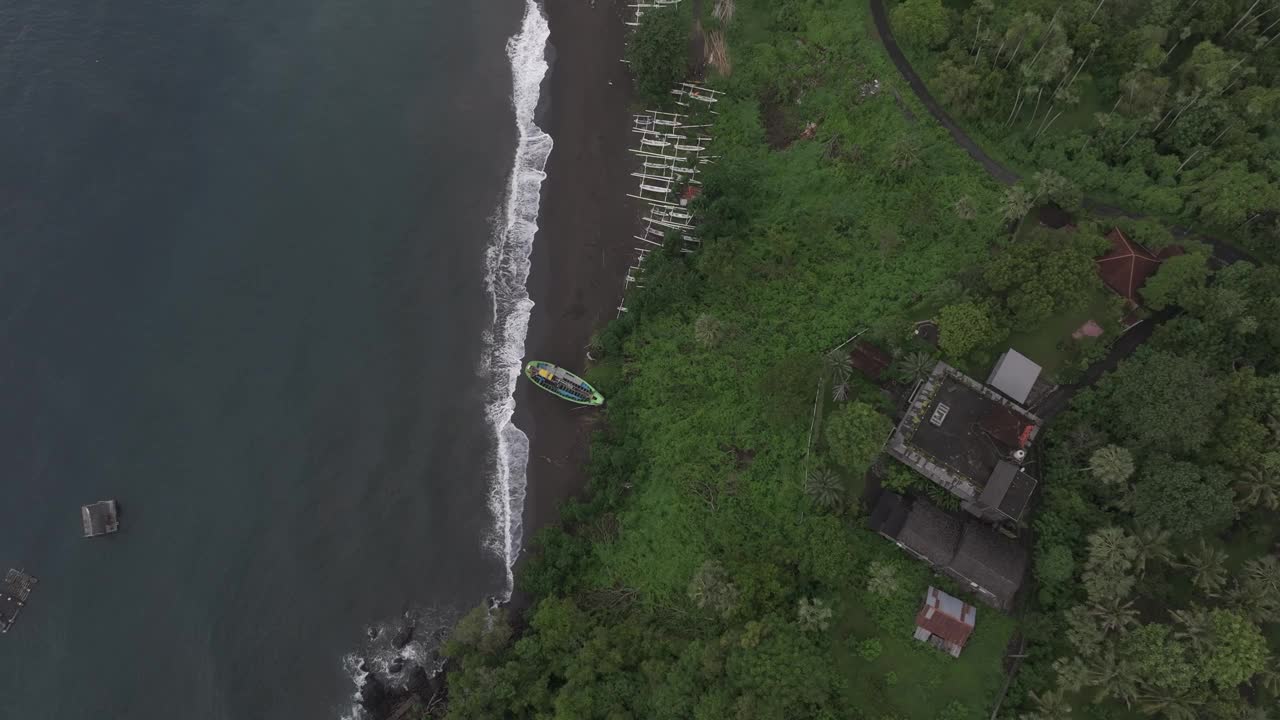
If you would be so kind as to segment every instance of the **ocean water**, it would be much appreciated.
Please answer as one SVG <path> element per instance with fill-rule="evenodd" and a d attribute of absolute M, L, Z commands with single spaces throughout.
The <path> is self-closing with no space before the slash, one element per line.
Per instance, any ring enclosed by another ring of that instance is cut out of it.
<path fill-rule="evenodd" d="M 518 551 L 526 440 L 508 421 L 530 305 L 524 285 L 548 140 L 532 122 L 544 66 L 545 20 L 522 0 L 124 0 L 10 0 L 0 6 L 0 567 L 24 567 L 41 581 L 15 628 L 0 638 L 0 718 L 169 720 L 335 718 L 350 714 L 359 658 L 380 669 L 394 654 L 387 641 L 406 612 L 421 624 L 407 656 L 427 661 L 434 631 L 469 607 L 509 591 L 509 560 Z M 124 509 L 121 534 L 92 540 L 79 538 L 79 505 L 114 497 Z"/>

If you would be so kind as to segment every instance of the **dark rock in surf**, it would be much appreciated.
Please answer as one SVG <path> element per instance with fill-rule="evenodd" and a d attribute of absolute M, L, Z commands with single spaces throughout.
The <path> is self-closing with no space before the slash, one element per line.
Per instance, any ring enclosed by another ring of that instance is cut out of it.
<path fill-rule="evenodd" d="M 398 674 L 403 670 L 405 663 L 404 659 L 401 657 L 397 657 L 391 661 L 388 667 L 388 674 Z"/>
<path fill-rule="evenodd" d="M 370 626 L 367 630 L 367 635 L 370 640 L 376 639 L 380 634 L 380 628 Z"/>
<path fill-rule="evenodd" d="M 414 622 L 410 621 L 400 629 L 392 639 L 392 645 L 397 649 L 402 649 L 412 640 L 416 627 Z"/>
<path fill-rule="evenodd" d="M 383 682 L 372 674 L 367 676 L 360 690 L 360 703 L 365 709 L 375 713 L 385 705 L 389 699 L 387 689 Z"/>
<path fill-rule="evenodd" d="M 406 684 L 407 689 L 412 693 L 416 694 L 425 699 L 430 699 L 432 693 L 431 688 L 431 678 L 423 667 L 419 666 L 414 666 L 408 673 Z"/>

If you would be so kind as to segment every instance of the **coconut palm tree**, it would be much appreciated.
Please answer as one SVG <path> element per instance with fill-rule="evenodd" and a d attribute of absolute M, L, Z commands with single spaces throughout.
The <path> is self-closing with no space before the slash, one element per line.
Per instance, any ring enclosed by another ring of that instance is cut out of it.
<path fill-rule="evenodd" d="M 1175 694 L 1167 690 L 1159 690 L 1155 693 L 1144 695 L 1138 698 L 1140 707 L 1145 714 L 1152 715 L 1161 715 L 1168 720 L 1197 720 L 1198 715 L 1195 707 L 1204 703 L 1184 693 L 1180 694 Z"/>
<path fill-rule="evenodd" d="M 1037 720 L 1069 720 L 1072 714 L 1072 709 L 1065 699 L 1065 693 L 1061 688 L 1041 693 L 1033 691 L 1029 692 L 1029 696 L 1035 705 L 1036 710 L 1033 716 Z"/>
<path fill-rule="evenodd" d="M 1255 676 L 1254 682 L 1274 695 L 1280 695 L 1280 663 L 1276 659 L 1272 658 L 1267 663 L 1262 671 Z"/>
<path fill-rule="evenodd" d="M 836 402 L 843 402 L 848 400 L 850 390 L 849 377 L 837 377 L 832 387 L 832 399 Z"/>
<path fill-rule="evenodd" d="M 1248 581 L 1272 593 L 1280 594 L 1280 558 L 1275 555 L 1267 555 L 1257 558 L 1251 559 L 1244 564 L 1244 575 Z"/>
<path fill-rule="evenodd" d="M 843 485 L 839 477 L 831 470 L 825 467 L 819 467 L 810 471 L 806 477 L 805 492 L 817 507 L 826 510 L 836 510 L 842 505 L 844 493 Z"/>
<path fill-rule="evenodd" d="M 697 317 L 694 326 L 694 337 L 698 344 L 705 348 L 713 347 L 721 340 L 723 328 L 720 321 L 710 314 L 704 313 Z"/>
<path fill-rule="evenodd" d="M 963 195 L 956 200 L 952 207 L 952 209 L 957 218 L 964 220 L 973 220 L 977 215 L 977 209 L 971 196 L 967 195 Z"/>
<path fill-rule="evenodd" d="M 1214 631 L 1210 615 L 1206 609 L 1198 605 L 1193 604 L 1190 608 L 1173 610 L 1169 613 L 1178 625 L 1174 632 L 1175 638 L 1182 640 L 1198 653 L 1209 650 L 1213 643 L 1213 637 Z"/>
<path fill-rule="evenodd" d="M 1121 597 L 1110 597 L 1092 605 L 1089 610 L 1090 614 L 1095 617 L 1103 630 L 1109 632 L 1121 632 L 1138 625 L 1138 612 L 1133 606 L 1133 601 L 1126 601 Z"/>
<path fill-rule="evenodd" d="M 1097 530 L 1088 537 L 1089 554 L 1087 564 L 1094 569 L 1105 572 L 1126 572 L 1130 570 L 1138 555 L 1138 548 L 1135 539 L 1121 528 L 1113 526 Z"/>
<path fill-rule="evenodd" d="M 1024 185 L 1020 183 L 1007 188 L 1001 202 L 1001 218 L 1007 222 L 1020 222 L 1028 214 L 1034 205 L 1036 200 L 1035 194 Z"/>
<path fill-rule="evenodd" d="M 911 384 L 926 377 L 930 374 L 937 363 L 935 359 L 930 353 L 922 351 L 914 351 L 902 355 L 895 363 L 894 372 L 898 379 L 904 383 Z"/>
<path fill-rule="evenodd" d="M 825 363 L 829 371 L 831 371 L 834 377 L 851 374 L 853 369 L 852 358 L 849 352 L 839 349 L 828 352 L 825 356 Z"/>
<path fill-rule="evenodd" d="M 900 588 L 896 567 L 889 563 L 876 560 L 869 565 L 867 588 L 870 593 L 884 597 L 893 597 Z"/>
<path fill-rule="evenodd" d="M 1058 686 L 1068 692 L 1074 693 L 1079 691 L 1090 683 L 1090 671 L 1081 657 L 1064 658 L 1056 659 L 1052 666 L 1057 675 Z"/>
<path fill-rule="evenodd" d="M 1226 579 L 1225 563 L 1228 558 L 1227 554 L 1219 549 L 1209 545 L 1201 538 L 1199 549 L 1190 553 L 1186 554 L 1183 566 L 1191 571 L 1193 584 L 1198 589 L 1208 595 L 1212 596 L 1219 592 L 1225 585 Z"/>
<path fill-rule="evenodd" d="M 1118 658 L 1113 650 L 1108 650 L 1093 661 L 1089 668 L 1090 679 L 1089 684 L 1097 688 L 1096 702 L 1102 702 L 1109 697 L 1123 702 L 1129 708 L 1137 698 L 1138 692 L 1133 669 L 1129 662 Z"/>
<path fill-rule="evenodd" d="M 1135 469 L 1132 454 L 1125 448 L 1114 445 L 1107 445 L 1095 451 L 1090 458 L 1089 469 L 1092 475 L 1099 481 L 1109 485 L 1119 485 L 1127 481 L 1132 475 Z"/>
<path fill-rule="evenodd" d="M 1137 549 L 1137 555 L 1135 559 L 1135 565 L 1140 575 L 1144 575 L 1148 563 L 1156 561 L 1169 561 L 1172 555 L 1170 548 L 1171 533 L 1166 530 L 1162 530 L 1157 527 L 1144 527 L 1135 534 Z"/>
<path fill-rule="evenodd" d="M 1251 465 L 1242 471 L 1235 487 L 1237 494 L 1237 504 L 1242 510 L 1261 506 L 1272 511 L 1280 509 L 1280 463 L 1268 457 L 1268 461 Z"/>

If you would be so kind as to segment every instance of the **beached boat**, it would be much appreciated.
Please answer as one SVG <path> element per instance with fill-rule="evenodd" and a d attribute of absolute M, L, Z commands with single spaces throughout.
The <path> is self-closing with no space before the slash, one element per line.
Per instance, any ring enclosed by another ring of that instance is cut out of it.
<path fill-rule="evenodd" d="M 553 364 L 541 361 L 530 361 L 525 367 L 525 375 L 537 386 L 551 393 L 576 404 L 598 406 L 604 404 L 604 397 L 587 382 L 573 373 Z"/>

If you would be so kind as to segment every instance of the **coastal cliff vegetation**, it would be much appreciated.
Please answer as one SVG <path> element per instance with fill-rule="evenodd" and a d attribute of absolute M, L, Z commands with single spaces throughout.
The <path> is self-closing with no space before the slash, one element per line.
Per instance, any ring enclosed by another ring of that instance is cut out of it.
<path fill-rule="evenodd" d="M 858 331 L 896 355 L 891 374 L 909 387 L 940 355 L 911 337 L 912 322 L 930 318 L 941 324 L 941 355 L 959 367 L 988 368 L 995 352 L 1059 318 L 1096 317 L 1111 336 L 1120 326 L 1121 305 L 1105 293 L 1091 265 L 1105 227 L 1086 221 L 1070 239 L 1021 222 L 1031 203 L 1014 201 L 936 124 L 888 63 L 862 2 L 739 0 L 730 23 L 704 17 L 703 26 L 723 32 L 733 71 L 707 80 L 725 93 L 714 128 L 716 162 L 706 172 L 697 253 L 651 253 L 624 315 L 599 332 L 588 377 L 610 399 L 591 447 L 589 491 L 563 508 L 561 525 L 538 532 L 518 582 L 532 600 L 522 619 L 480 608 L 462 622 L 447 644 L 450 718 L 521 718 L 978 720 L 992 716 L 1030 720 L 1157 718 L 1223 720 L 1261 719 L 1280 697 L 1280 520 L 1280 268 L 1240 263 L 1225 267 L 1195 242 L 1151 280 L 1152 309 L 1169 309 L 1146 343 L 1073 400 L 1047 427 L 1042 499 L 1033 521 L 1035 584 L 1010 615 L 982 606 L 973 637 L 957 659 L 913 640 L 914 618 L 929 584 L 963 597 L 963 590 L 866 528 L 862 497 L 870 472 L 887 486 L 932 495 L 938 489 L 878 454 L 895 406 L 881 388 L 849 372 L 829 352 Z M 892 16 L 921 48 L 944 48 L 970 15 L 928 0 L 907 0 Z M 1101 177 L 1136 179 L 1148 166 L 1100 163 L 1089 175 L 1067 161 L 1041 180 L 1066 205 Z M 1074 381 L 1108 350 L 1105 341 L 1062 344 L 1061 380 Z M 1147 175 L 1146 184 L 1182 201 L 1171 213 L 1214 217 L 1176 186 Z M 1272 170 L 1205 145 L 1203 152 L 1269 182 Z M 1124 222 L 1129 231 L 1167 238 L 1159 224 Z M 1098 73 L 1102 77 L 1106 33 L 1096 33 Z M 1160 156 L 1154 138 L 1139 143 Z"/>

